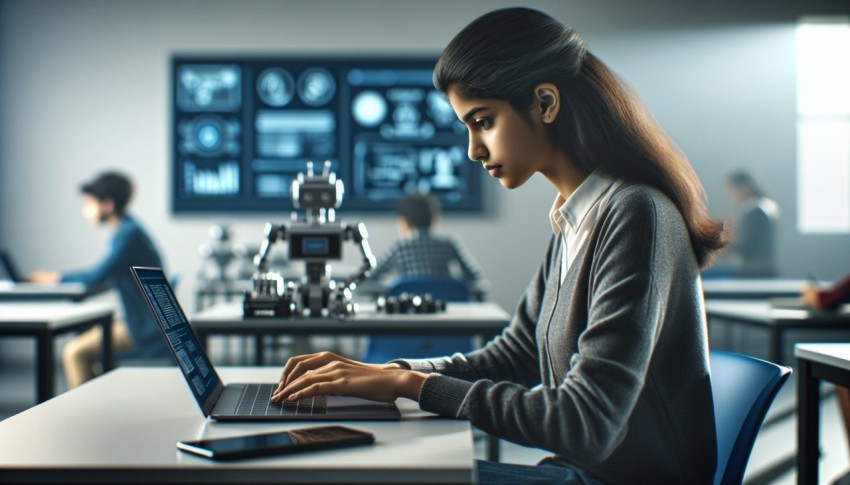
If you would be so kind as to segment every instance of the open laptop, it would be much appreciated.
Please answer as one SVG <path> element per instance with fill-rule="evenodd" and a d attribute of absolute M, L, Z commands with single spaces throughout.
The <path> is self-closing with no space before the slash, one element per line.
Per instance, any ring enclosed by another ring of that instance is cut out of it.
<path fill-rule="evenodd" d="M 131 267 L 132 273 L 150 307 L 161 330 L 184 376 L 189 387 L 204 415 L 220 421 L 305 421 L 328 420 L 391 420 L 400 418 L 400 413 L 395 404 L 341 396 L 319 396 L 288 403 L 271 403 L 270 398 L 278 383 L 255 383 L 223 384 L 183 312 L 165 275 L 161 268 Z"/>
<path fill-rule="evenodd" d="M 24 278 L 18 269 L 12 257 L 8 251 L 0 249 L 0 270 L 2 270 L 3 279 L 5 279 L 15 283 L 23 282 Z"/>

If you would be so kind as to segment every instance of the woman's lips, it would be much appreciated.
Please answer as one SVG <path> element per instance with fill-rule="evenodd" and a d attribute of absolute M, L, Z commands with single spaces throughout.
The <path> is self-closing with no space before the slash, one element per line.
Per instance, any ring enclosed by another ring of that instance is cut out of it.
<path fill-rule="evenodd" d="M 486 166 L 484 167 L 489 173 L 492 177 L 497 178 L 501 176 L 502 174 L 502 166 L 500 165 L 496 165 L 492 166 Z"/>

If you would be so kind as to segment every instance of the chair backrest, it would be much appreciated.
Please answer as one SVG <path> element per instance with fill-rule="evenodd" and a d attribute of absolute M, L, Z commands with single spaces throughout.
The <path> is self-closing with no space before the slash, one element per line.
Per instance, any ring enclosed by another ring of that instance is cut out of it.
<path fill-rule="evenodd" d="M 397 358 L 426 358 L 452 354 L 456 352 L 467 352 L 472 350 L 472 338 L 461 336 L 391 336 L 371 336 L 366 353 L 362 360 L 371 363 L 381 363 Z M 405 276 L 397 279 L 389 285 L 386 296 L 398 296 L 404 293 L 420 295 L 429 294 L 434 298 L 449 302 L 470 302 L 470 292 L 465 282 L 446 276 Z"/>
<path fill-rule="evenodd" d="M 757 435 L 767 413 L 777 394 L 793 371 L 789 368 L 759 359 L 735 353 L 722 351 L 710 351 L 711 378 L 718 450 L 715 484 L 738 484 L 742 483 L 744 473 Z"/>
<path fill-rule="evenodd" d="M 447 302 L 466 302 L 470 301 L 470 293 L 468 285 L 463 281 L 447 276 L 402 276 L 391 283 L 388 287 L 387 292 L 387 296 L 398 296 L 403 293 L 407 293 L 420 295 L 431 294 L 435 299 L 439 299 Z"/>

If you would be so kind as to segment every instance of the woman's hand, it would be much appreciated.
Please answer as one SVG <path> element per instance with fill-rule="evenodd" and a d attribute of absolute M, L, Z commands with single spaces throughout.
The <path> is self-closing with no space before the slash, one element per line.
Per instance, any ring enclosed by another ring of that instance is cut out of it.
<path fill-rule="evenodd" d="M 389 402 L 401 397 L 417 400 L 421 386 L 427 376 L 422 373 L 403 369 L 399 364 L 366 364 L 328 352 L 291 357 L 283 368 L 279 386 L 270 399 L 275 402 L 285 399 L 294 400 L 317 395 L 331 395 L 354 396 L 372 400 Z"/>

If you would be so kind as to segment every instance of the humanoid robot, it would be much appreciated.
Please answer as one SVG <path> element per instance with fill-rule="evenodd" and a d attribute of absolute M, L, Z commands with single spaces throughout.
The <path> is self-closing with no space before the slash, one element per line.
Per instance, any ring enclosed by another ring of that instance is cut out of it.
<path fill-rule="evenodd" d="M 202 263 L 198 273 L 198 277 L 202 287 L 211 289 L 215 288 L 224 289 L 229 289 L 235 286 L 235 281 L 252 278 L 253 268 L 248 248 L 243 244 L 233 242 L 233 231 L 228 225 L 218 224 L 210 227 L 208 232 L 211 240 L 199 246 L 198 252 L 202 259 Z"/>
<path fill-rule="evenodd" d="M 345 317 L 356 311 L 351 297 L 358 283 L 367 277 L 377 263 L 368 243 L 366 227 L 362 222 L 352 225 L 335 221 L 335 209 L 341 205 L 344 189 L 343 184 L 330 169 L 330 162 L 326 161 L 321 175 L 314 175 L 312 162 L 308 162 L 307 174 L 299 173 L 292 185 L 292 197 L 294 208 L 305 210 L 305 218 L 301 219 L 297 211 L 293 212 L 291 222 L 278 225 L 268 222 L 265 226 L 265 237 L 255 260 L 256 272 L 253 277 L 254 285 L 253 290 L 245 294 L 242 314 L 246 317 L 274 316 Z M 269 270 L 268 257 L 270 248 L 277 240 L 288 241 L 289 261 L 305 260 L 305 275 L 299 282 L 291 281 L 285 283 L 280 273 Z M 342 259 L 342 242 L 352 240 L 359 246 L 363 261 L 358 271 L 343 281 L 332 279 L 329 261 Z"/>

